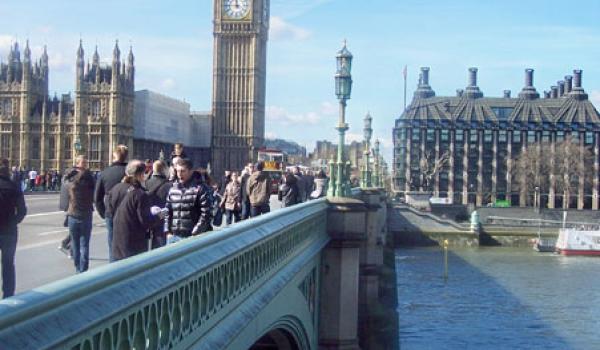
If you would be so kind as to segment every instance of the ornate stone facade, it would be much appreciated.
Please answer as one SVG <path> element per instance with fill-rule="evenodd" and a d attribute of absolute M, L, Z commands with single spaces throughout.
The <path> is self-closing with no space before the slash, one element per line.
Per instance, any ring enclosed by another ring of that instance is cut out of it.
<path fill-rule="evenodd" d="M 269 0 L 250 0 L 237 2 L 230 0 L 214 0 L 214 56 L 213 79 L 213 103 L 212 168 L 214 174 L 221 175 L 225 169 L 241 169 L 244 164 L 256 159 L 256 153 L 264 141 L 265 117 L 266 56 L 269 20 Z"/>
<path fill-rule="evenodd" d="M 477 85 L 477 68 L 469 68 L 469 85 L 464 89 L 457 90 L 457 96 L 437 97 L 429 84 L 429 68 L 422 68 L 419 84 L 411 103 L 396 121 L 394 132 L 394 189 L 401 195 L 414 191 L 429 191 L 435 196 L 450 198 L 454 203 L 482 205 L 495 204 L 501 201 L 517 206 L 537 205 L 543 208 L 590 208 L 596 210 L 600 208 L 600 115 L 589 99 L 582 86 L 582 71 L 577 70 L 546 92 L 542 99 L 533 84 L 533 69 L 525 70 L 525 85 L 517 97 L 511 98 L 510 91 L 506 89 L 502 97 L 485 97 Z M 575 146 L 572 156 L 580 159 L 578 165 L 584 169 L 584 176 L 568 176 L 561 190 L 558 177 L 567 177 L 567 173 L 558 173 L 559 166 L 555 164 L 546 173 L 540 172 L 539 187 L 521 185 L 526 182 L 516 170 L 518 156 L 530 154 L 538 159 L 548 158 L 554 160 L 560 144 L 568 140 Z M 423 169 L 428 169 L 445 157 L 445 164 L 436 172 L 427 180 Z M 592 155 L 588 158 L 583 158 L 586 152 Z"/>
<path fill-rule="evenodd" d="M 133 146 L 132 130 L 135 68 L 133 54 L 131 49 L 126 61 L 121 62 L 118 42 L 114 46 L 112 65 L 101 65 L 97 49 L 93 56 L 92 63 L 85 63 L 83 48 L 81 42 L 77 52 L 75 97 L 74 101 L 69 94 L 52 98 L 48 96 L 48 56 L 45 47 L 40 61 L 32 62 L 29 42 L 25 46 L 22 62 L 18 44 L 16 42 L 9 53 L 8 62 L 0 66 L 0 156 L 8 158 L 11 164 L 27 169 L 32 168 L 43 170 L 57 169 L 61 170 L 71 166 L 76 152 L 76 143 L 81 145 L 80 153 L 88 156 L 91 169 L 98 170 L 110 163 L 112 150 L 118 143 Z"/>

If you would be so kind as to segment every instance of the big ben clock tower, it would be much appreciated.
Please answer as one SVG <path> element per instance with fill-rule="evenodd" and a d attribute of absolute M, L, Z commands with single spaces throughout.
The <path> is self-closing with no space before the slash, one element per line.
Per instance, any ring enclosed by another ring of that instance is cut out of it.
<path fill-rule="evenodd" d="M 266 58 L 269 19 L 269 0 L 214 0 L 214 47 L 213 80 L 212 168 L 217 177 L 222 176 L 224 170 L 240 171 L 247 162 L 256 160 L 256 151 L 264 143 L 265 119 Z"/>

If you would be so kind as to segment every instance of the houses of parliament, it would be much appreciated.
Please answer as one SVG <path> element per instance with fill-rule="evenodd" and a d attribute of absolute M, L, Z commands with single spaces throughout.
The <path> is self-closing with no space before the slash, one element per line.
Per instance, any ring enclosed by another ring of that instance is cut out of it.
<path fill-rule="evenodd" d="M 255 159 L 258 148 L 262 147 L 264 140 L 266 57 L 269 15 L 269 0 L 253 0 L 235 8 L 229 0 L 214 0 L 214 35 L 215 39 L 212 110 L 205 113 L 191 113 L 187 103 L 144 90 L 136 92 L 134 55 L 130 47 L 127 57 L 122 57 L 118 42 L 115 43 L 110 64 L 101 63 L 97 48 L 89 62 L 81 41 L 76 53 L 75 89 L 73 95 L 49 96 L 49 68 L 46 47 L 39 59 L 33 59 L 28 41 L 22 51 L 18 43 L 11 46 L 7 62 L 0 65 L 0 157 L 9 159 L 11 165 L 26 169 L 47 170 L 62 170 L 71 166 L 75 157 L 80 154 L 87 156 L 91 170 L 100 170 L 110 164 L 112 151 L 118 144 L 128 145 L 132 157 L 142 159 L 158 159 L 160 151 L 168 155 L 174 142 L 190 141 L 184 149 L 197 166 L 206 166 L 211 162 L 214 173 L 221 173 L 226 169 L 241 169 L 245 163 Z M 148 128 L 158 129 L 169 137 L 147 139 Z"/>
<path fill-rule="evenodd" d="M 118 143 L 133 146 L 132 130 L 135 67 L 133 51 L 129 51 L 126 60 L 121 60 L 121 52 L 117 42 L 114 47 L 111 65 L 101 65 L 97 50 L 93 53 L 92 61 L 86 64 L 84 51 L 81 41 L 77 51 L 75 88 L 74 97 L 66 93 L 59 98 L 49 96 L 49 74 L 48 55 L 45 47 L 39 60 L 33 60 L 28 41 L 21 54 L 18 42 L 13 44 L 8 55 L 8 61 L 0 66 L 0 156 L 9 159 L 10 163 L 26 169 L 64 169 L 71 166 L 78 152 L 87 156 L 92 169 L 100 169 L 110 163 L 112 150 Z"/>

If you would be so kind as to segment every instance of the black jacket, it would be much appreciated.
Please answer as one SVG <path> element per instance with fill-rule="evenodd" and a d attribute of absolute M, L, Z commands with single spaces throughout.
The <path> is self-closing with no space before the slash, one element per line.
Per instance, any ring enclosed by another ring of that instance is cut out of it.
<path fill-rule="evenodd" d="M 172 183 L 168 181 L 166 177 L 161 175 L 153 175 L 145 181 L 145 186 L 151 198 L 152 205 L 155 205 L 164 208 L 166 203 L 167 196 L 171 187 L 172 187 Z"/>
<path fill-rule="evenodd" d="M 118 197 L 122 197 L 122 201 L 117 207 L 114 213 L 113 220 L 113 239 L 111 248 L 114 259 L 118 260 L 133 256 L 146 251 L 148 247 L 147 235 L 146 232 L 151 225 L 160 220 L 158 216 L 153 216 L 150 211 L 150 203 L 149 196 L 143 187 L 138 183 L 131 184 L 121 183 L 112 188 L 110 195 L 118 194 Z"/>
<path fill-rule="evenodd" d="M 11 234 L 17 234 L 17 224 L 23 220 L 27 212 L 23 194 L 21 190 L 21 185 L 11 181 L 9 177 L 5 176 L 0 176 L 0 235 Z"/>
<path fill-rule="evenodd" d="M 116 184 L 120 183 L 125 175 L 125 169 L 128 163 L 114 162 L 109 167 L 102 171 L 102 172 L 96 186 L 94 196 L 94 202 L 99 215 L 103 218 L 108 217 L 112 217 L 113 213 L 106 211 L 106 197 L 108 193 Z"/>
<path fill-rule="evenodd" d="M 93 207 L 93 197 L 95 182 L 93 176 L 89 170 L 85 169 L 77 172 L 77 173 L 73 178 L 72 184 L 68 191 L 69 195 L 69 204 L 67 212 L 69 216 L 75 217 L 83 219 L 92 217 Z"/>
<path fill-rule="evenodd" d="M 164 227 L 164 233 L 169 232 L 181 237 L 186 237 L 199 234 L 211 230 L 211 210 L 212 200 L 210 190 L 207 186 L 200 184 L 193 180 L 185 184 L 178 182 L 173 185 L 168 193 L 166 205 L 168 212 L 165 218 Z"/>
<path fill-rule="evenodd" d="M 250 174 L 244 174 L 241 178 L 240 184 L 241 188 L 241 199 L 242 203 L 247 203 L 249 206 L 249 198 L 247 190 L 247 184 L 249 177 L 250 179 Z"/>

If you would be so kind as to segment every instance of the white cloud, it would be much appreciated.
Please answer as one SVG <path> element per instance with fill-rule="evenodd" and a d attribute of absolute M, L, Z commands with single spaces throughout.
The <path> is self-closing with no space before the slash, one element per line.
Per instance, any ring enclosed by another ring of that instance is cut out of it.
<path fill-rule="evenodd" d="M 165 90 L 170 90 L 174 88 L 176 84 L 175 80 L 172 78 L 165 78 L 167 79 L 163 79 L 160 83 L 161 88 Z"/>
<path fill-rule="evenodd" d="M 358 142 L 362 142 L 363 140 L 363 135 L 356 133 L 347 132 L 345 135 L 345 143 Z"/>
<path fill-rule="evenodd" d="M 300 27 L 291 24 L 287 22 L 280 17 L 275 16 L 271 18 L 270 23 L 270 37 L 272 40 L 299 41 L 308 39 L 311 35 L 310 31 Z"/>
<path fill-rule="evenodd" d="M 337 115 L 339 111 L 339 108 L 338 104 L 330 102 L 331 101 L 326 101 L 321 104 L 320 109 L 320 113 L 326 116 L 333 116 Z"/>
<path fill-rule="evenodd" d="M 274 139 L 278 138 L 278 135 L 277 134 L 273 132 L 268 131 L 266 132 L 265 133 L 265 137 L 268 139 Z"/>
<path fill-rule="evenodd" d="M 317 125 L 324 119 L 322 118 L 330 116 L 328 108 L 328 102 L 324 102 L 320 107 L 318 112 L 311 111 L 303 113 L 292 113 L 280 106 L 267 106 L 266 111 L 266 119 L 272 122 L 284 125 Z"/>
<path fill-rule="evenodd" d="M 288 18 L 292 18 L 301 16 L 311 11 L 320 6 L 332 1 L 333 0 L 273 0 L 271 4 L 272 9 L 270 13 L 275 13 L 280 14 Z"/>
<path fill-rule="evenodd" d="M 592 90 L 589 95 L 589 98 L 592 103 L 596 106 L 597 109 L 600 108 L 600 90 Z"/>

